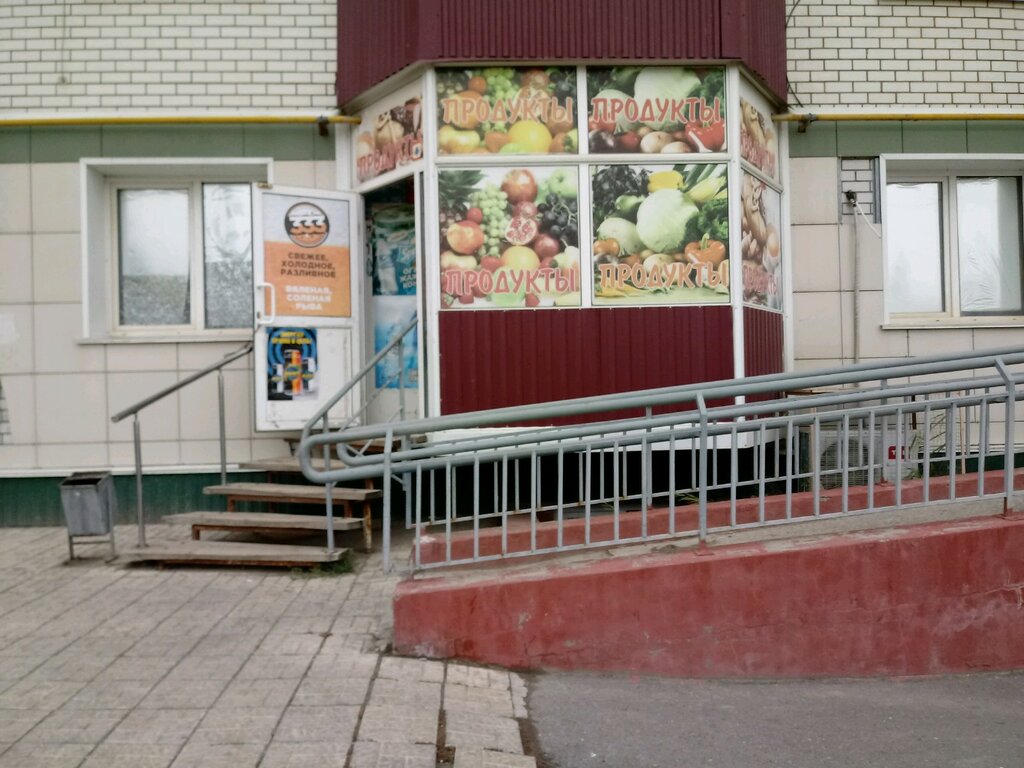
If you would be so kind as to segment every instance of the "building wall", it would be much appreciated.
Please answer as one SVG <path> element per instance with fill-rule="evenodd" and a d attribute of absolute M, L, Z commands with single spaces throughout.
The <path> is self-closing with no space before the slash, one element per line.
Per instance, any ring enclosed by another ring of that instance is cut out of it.
<path fill-rule="evenodd" d="M 165 339 L 158 342 L 114 343 L 83 339 L 83 224 L 86 208 L 81 197 L 81 158 L 147 159 L 157 169 L 164 159 L 189 158 L 214 163 L 220 158 L 269 158 L 275 183 L 336 190 L 335 134 L 321 137 L 315 126 L 226 124 L 207 126 L 0 127 L 0 376 L 6 408 L 0 448 L 0 524 L 56 523 L 61 520 L 56 480 L 71 470 L 99 468 L 128 472 L 134 463 L 131 421 L 113 424 L 110 415 L 234 350 L 251 336 L 243 330 L 214 342 Z M 321 113 L 333 109 L 337 43 L 336 4 L 282 1 L 269 3 L 7 0 L 0 4 L 0 117 L 144 114 L 179 110 L 197 114 Z M 212 504 L 200 494 L 219 458 L 216 377 L 206 378 L 146 409 L 140 416 L 148 514 L 158 515 Z M 253 429 L 253 380 L 251 359 L 242 359 L 226 369 L 228 463 L 287 453 L 288 448 L 278 435 L 257 435 Z M 132 514 L 133 492 L 119 477 L 122 516 Z"/>
<path fill-rule="evenodd" d="M 0 4 L 0 110 L 109 109 L 195 109 L 199 108 L 327 110 L 335 106 L 334 91 L 337 40 L 336 3 L 279 1 L 270 3 L 164 2 L 125 0 L 103 3 L 59 0 L 6 0 Z"/>
<path fill-rule="evenodd" d="M 789 100 L 794 109 L 865 108 L 1011 107 L 1024 105 L 1024 4 L 995 0 L 788 0 L 789 23 L 787 28 Z"/>

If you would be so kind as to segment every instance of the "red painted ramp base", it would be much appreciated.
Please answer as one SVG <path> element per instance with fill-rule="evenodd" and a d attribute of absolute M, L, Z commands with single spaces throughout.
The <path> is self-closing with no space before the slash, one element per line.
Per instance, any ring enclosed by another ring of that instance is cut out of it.
<path fill-rule="evenodd" d="M 395 599 L 395 646 L 399 653 L 440 658 L 458 658 L 516 668 L 611 670 L 693 677 L 744 677 L 916 675 L 1024 667 L 1024 519 L 979 518 L 955 523 L 940 523 L 815 539 L 720 547 L 702 555 L 693 551 L 607 559 L 580 565 L 482 578 L 440 577 L 400 583 Z"/>

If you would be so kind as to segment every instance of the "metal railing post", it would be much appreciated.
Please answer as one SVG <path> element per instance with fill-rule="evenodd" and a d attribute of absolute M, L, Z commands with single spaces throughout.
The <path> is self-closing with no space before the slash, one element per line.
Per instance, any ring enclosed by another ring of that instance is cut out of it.
<path fill-rule="evenodd" d="M 1013 508 L 1014 476 L 1015 419 L 1016 399 L 1014 378 L 1007 368 L 1001 357 L 995 361 L 995 366 L 1006 385 L 1007 392 L 1006 407 L 1006 423 L 1004 429 L 1004 474 L 1005 512 L 1010 512 Z M 983 467 L 979 467 L 979 472 L 983 471 Z"/>
<path fill-rule="evenodd" d="M 223 369 L 218 369 L 218 391 L 219 425 L 220 468 L 221 484 L 227 484 L 227 459 L 226 436 L 225 395 Z"/>
<path fill-rule="evenodd" d="M 141 432 L 139 419 L 137 411 L 133 418 L 133 432 L 136 484 L 136 498 L 138 533 L 138 548 L 146 548 L 144 515 L 143 494 L 142 460 L 141 441 Z"/>
<path fill-rule="evenodd" d="M 335 546 L 333 520 L 333 491 L 334 483 L 329 482 L 325 484 L 325 509 L 327 533 L 326 538 L 328 553 L 334 554 Z M 323 455 L 325 467 L 325 471 L 330 471 L 330 446 L 326 443 L 323 448 Z M 326 434 L 329 428 L 328 416 L 324 414 L 323 421 L 322 431 Z"/>
<path fill-rule="evenodd" d="M 707 408 L 703 394 L 698 392 L 696 399 L 700 416 L 698 495 L 699 502 L 698 533 L 699 542 L 706 543 L 708 522 L 707 515 L 707 502 L 708 442 L 709 437 Z"/>
<path fill-rule="evenodd" d="M 393 429 L 388 429 L 385 437 L 382 481 L 383 485 L 382 536 L 382 550 L 383 568 L 385 572 L 390 572 L 390 517 L 391 495 L 391 456 L 393 445 Z M 419 536 L 419 530 L 416 535 Z"/>

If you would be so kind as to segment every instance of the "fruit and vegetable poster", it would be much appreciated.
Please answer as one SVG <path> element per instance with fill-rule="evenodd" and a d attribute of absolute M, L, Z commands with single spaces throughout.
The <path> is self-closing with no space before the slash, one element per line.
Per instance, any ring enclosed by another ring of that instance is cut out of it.
<path fill-rule="evenodd" d="M 745 171 L 742 175 L 741 199 L 742 203 L 741 243 L 743 284 L 743 299 L 745 303 L 777 310 L 782 310 L 782 281 L 780 233 L 781 229 L 781 195 L 761 180 Z"/>
<path fill-rule="evenodd" d="M 590 153 L 677 154 L 721 152 L 726 151 L 726 103 L 725 70 L 721 68 L 692 68 L 672 66 L 620 66 L 587 69 L 588 119 L 588 143 Z"/>
<path fill-rule="evenodd" d="M 267 192 L 262 195 L 262 209 L 264 281 L 272 286 L 275 300 L 263 309 L 268 315 L 289 316 L 351 317 L 349 208 L 347 201 L 322 198 L 313 199 Z"/>
<path fill-rule="evenodd" d="M 443 170 L 439 173 L 441 293 L 443 309 L 501 309 L 581 306 L 578 201 L 578 170 L 574 167 L 493 167 L 477 170 Z"/>
<path fill-rule="evenodd" d="M 778 136 L 771 119 L 771 111 L 768 102 L 750 88 L 745 88 L 740 96 L 740 150 L 741 158 L 773 181 L 779 182 L 778 147 Z"/>
<path fill-rule="evenodd" d="M 616 165 L 595 167 L 592 179 L 593 220 L 595 229 L 593 254 L 594 303 L 600 305 L 723 303 L 729 302 L 729 212 L 726 163 L 674 165 Z"/>
<path fill-rule="evenodd" d="M 422 159 L 423 154 L 422 95 L 418 85 L 397 93 L 360 113 L 361 122 L 354 141 L 356 178 L 358 182 L 362 183 Z"/>
<path fill-rule="evenodd" d="M 268 329 L 267 340 L 267 386 L 268 400 L 287 401 L 306 398 L 316 397 L 318 388 L 318 375 L 317 330 L 313 328 L 277 327 Z"/>
<path fill-rule="evenodd" d="M 532 67 L 526 68 L 487 67 L 478 69 L 440 68 L 436 70 L 438 98 L 438 154 L 443 155 L 472 154 L 531 154 L 576 153 L 578 149 L 576 74 L 575 67 Z"/>

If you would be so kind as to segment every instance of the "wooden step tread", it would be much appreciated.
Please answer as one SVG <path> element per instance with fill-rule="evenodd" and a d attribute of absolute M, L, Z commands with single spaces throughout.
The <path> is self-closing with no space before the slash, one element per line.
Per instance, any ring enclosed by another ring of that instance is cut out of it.
<path fill-rule="evenodd" d="M 222 541 L 193 541 L 182 542 L 160 542 L 144 548 L 121 551 L 119 559 L 126 562 L 151 562 L 220 565 L 277 566 L 285 567 L 306 566 L 336 562 L 346 557 L 348 549 L 338 549 L 331 553 L 321 547 Z"/>
<path fill-rule="evenodd" d="M 327 531 L 327 521 L 325 515 L 301 515 L 272 513 L 195 511 L 164 516 L 162 522 L 228 530 L 259 529 Z M 333 526 L 336 531 L 359 529 L 363 526 L 362 518 L 333 517 Z"/>
<path fill-rule="evenodd" d="M 218 495 L 231 497 L 240 500 L 271 500 L 308 502 L 309 501 L 324 501 L 326 493 L 323 486 L 313 486 L 267 483 L 252 483 L 238 482 L 204 487 L 203 492 L 207 495 Z M 382 494 L 381 490 L 340 487 L 334 487 L 331 492 L 332 498 L 337 501 L 363 501 L 381 498 Z"/>

